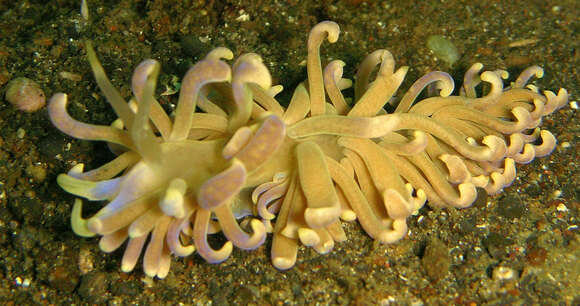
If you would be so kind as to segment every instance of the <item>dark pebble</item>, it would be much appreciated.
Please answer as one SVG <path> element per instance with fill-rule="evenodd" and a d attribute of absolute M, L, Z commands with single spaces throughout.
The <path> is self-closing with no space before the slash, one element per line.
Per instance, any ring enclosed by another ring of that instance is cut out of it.
<path fill-rule="evenodd" d="M 142 288 L 138 282 L 133 280 L 129 280 L 125 281 L 121 281 L 117 282 L 112 285 L 110 290 L 113 295 L 116 296 L 136 296 L 140 293 Z"/>
<path fill-rule="evenodd" d="M 72 271 L 76 268 L 74 267 L 57 266 L 53 268 L 48 276 L 48 280 L 51 287 L 55 288 L 65 293 L 71 293 L 76 287 L 79 281 L 78 274 Z"/>
<path fill-rule="evenodd" d="M 533 266 L 539 266 L 543 265 L 547 257 L 548 253 L 544 248 L 539 247 L 535 247 L 527 251 L 526 258 L 528 263 Z"/>
<path fill-rule="evenodd" d="M 184 54 L 193 58 L 198 58 L 207 53 L 211 49 L 208 45 L 200 41 L 198 37 L 194 35 L 186 35 L 181 37 L 180 41 L 180 45 Z"/>
<path fill-rule="evenodd" d="M 32 250 L 37 246 L 38 234 L 38 230 L 30 226 L 24 226 L 16 235 L 14 240 L 14 244 L 15 248 L 19 249 L 22 253 L 26 253 Z"/>
<path fill-rule="evenodd" d="M 540 304 L 546 305 L 550 304 L 555 305 L 555 301 L 561 300 L 561 291 L 560 286 L 556 280 L 555 280 L 547 273 L 539 272 L 541 273 L 534 273 L 524 276 L 521 282 L 521 286 L 528 292 L 532 292 L 536 295 L 539 300 L 544 302 Z"/>
<path fill-rule="evenodd" d="M 51 160 L 55 161 L 58 154 L 62 154 L 64 148 L 68 140 L 61 132 L 55 132 L 50 134 L 40 140 L 37 145 L 40 153 L 44 156 Z"/>
<path fill-rule="evenodd" d="M 229 305 L 228 298 L 230 291 L 229 289 L 224 286 L 220 286 L 219 281 L 214 279 L 212 279 L 209 283 L 209 294 L 208 294 L 216 305 Z"/>
<path fill-rule="evenodd" d="M 491 233 L 483 240 L 483 244 L 491 256 L 496 259 L 501 259 L 507 255 L 507 246 L 513 244 L 512 240 L 507 238 L 500 234 L 496 233 Z"/>
<path fill-rule="evenodd" d="M 471 217 L 463 219 L 459 222 L 459 233 L 463 235 L 466 235 L 471 233 L 475 231 L 476 227 L 476 217 Z"/>
<path fill-rule="evenodd" d="M 245 287 L 240 287 L 235 294 L 234 293 L 236 303 L 247 304 L 251 301 L 253 300 L 254 296 L 251 290 Z"/>
<path fill-rule="evenodd" d="M 303 289 L 300 283 L 294 282 L 291 285 L 291 289 L 294 296 L 297 297 L 303 296 Z"/>
<path fill-rule="evenodd" d="M 510 219 L 519 218 L 526 213 L 526 207 L 518 196 L 509 195 L 501 198 L 498 202 L 497 210 L 498 214 L 502 216 Z"/>
<path fill-rule="evenodd" d="M 482 208 L 486 207 L 488 198 L 488 195 L 485 189 L 477 187 L 477 195 L 476 199 L 472 205 L 472 207 Z"/>
<path fill-rule="evenodd" d="M 432 282 L 436 282 L 445 277 L 449 270 L 451 262 L 447 246 L 437 238 L 434 238 L 429 241 L 427 245 L 421 262 L 424 270 L 429 278 Z"/>
<path fill-rule="evenodd" d="M 539 185 L 535 184 L 531 184 L 526 188 L 525 188 L 524 192 L 530 196 L 535 198 L 536 197 L 540 197 L 538 196 L 542 195 L 542 189 Z"/>
<path fill-rule="evenodd" d="M 83 276 L 78 291 L 79 295 L 86 301 L 91 304 L 98 304 L 106 302 L 107 298 L 107 293 L 109 285 L 108 279 L 105 273 L 99 272 L 93 272 L 95 273 L 90 273 Z"/>
<path fill-rule="evenodd" d="M 25 223 L 38 224 L 42 216 L 43 212 L 42 205 L 38 200 L 20 197 L 13 200 L 9 201 L 9 204 L 11 211 L 18 220 Z"/>

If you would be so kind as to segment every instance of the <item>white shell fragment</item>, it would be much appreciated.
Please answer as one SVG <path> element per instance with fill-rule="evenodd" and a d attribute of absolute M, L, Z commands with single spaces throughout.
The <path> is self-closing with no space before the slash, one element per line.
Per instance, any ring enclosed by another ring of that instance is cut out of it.
<path fill-rule="evenodd" d="M 46 98 L 44 92 L 36 82 L 30 79 L 23 77 L 19 77 L 12 80 L 8 83 L 5 96 L 6 100 L 20 110 L 27 112 L 34 112 L 43 107 L 46 103 Z"/>

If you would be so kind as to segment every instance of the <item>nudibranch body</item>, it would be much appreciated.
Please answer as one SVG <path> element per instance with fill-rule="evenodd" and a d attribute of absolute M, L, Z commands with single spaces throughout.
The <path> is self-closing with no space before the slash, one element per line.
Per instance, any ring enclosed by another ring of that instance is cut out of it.
<path fill-rule="evenodd" d="M 61 187 L 77 197 L 71 217 L 73 230 L 82 237 L 101 236 L 99 246 L 105 252 L 112 252 L 126 242 L 121 270 L 132 271 L 145 247 L 143 258 L 144 272 L 151 277 L 164 278 L 168 273 L 172 255 L 183 257 L 196 252 L 211 264 L 227 260 L 234 246 L 247 251 L 264 244 L 267 233 L 273 233 L 271 256 L 275 268 L 287 269 L 295 265 L 299 243 L 312 247 L 321 254 L 331 251 L 335 243 L 347 239 L 340 222 L 357 220 L 366 232 L 381 243 L 395 243 L 407 234 L 406 219 L 427 203 L 433 207 L 468 207 L 475 201 L 478 186 L 493 195 L 510 185 L 516 176 L 515 163 L 527 163 L 552 151 L 557 141 L 551 133 L 538 127 L 543 117 L 564 106 L 569 98 L 566 90 L 540 92 L 534 85 L 526 85 L 533 76 L 542 77 L 543 70 L 536 66 L 527 69 L 507 88 L 502 84 L 508 73 L 502 70 L 481 72 L 482 64 L 475 64 L 467 71 L 458 95 L 454 97 L 454 80 L 445 72 L 432 72 L 417 80 L 399 100 L 395 95 L 407 72 L 407 66 L 396 69 L 392 55 L 387 50 L 377 50 L 366 57 L 358 69 L 354 82 L 341 76 L 344 62 L 334 59 L 322 70 L 319 49 L 324 40 L 337 41 L 340 29 L 336 23 L 325 20 L 313 28 L 308 39 L 307 80 L 296 88 L 287 109 L 274 98 L 282 90 L 281 86 L 272 86 L 270 74 L 259 56 L 251 53 L 240 56 L 231 67 L 224 61 L 234 58 L 230 50 L 216 48 L 185 74 L 174 115 L 168 116 L 154 96 L 160 64 L 148 59 L 137 66 L 132 79 L 133 98 L 127 103 L 109 81 L 91 45 L 87 43 L 88 58 L 100 88 L 119 118 L 110 126 L 95 126 L 75 121 L 66 113 L 67 95 L 53 95 L 49 107 L 50 118 L 57 128 L 75 138 L 106 141 L 117 157 L 99 168 L 85 172 L 81 163 L 57 179 Z M 109 202 L 92 217 L 83 220 L 81 199 Z M 218 250 L 208 245 L 207 236 L 220 232 L 229 240 Z M 346 98 L 341 91 L 354 85 L 354 97 Z M 395 111 L 388 114 L 383 107 L 398 100 Z M 489 88 L 484 95 L 479 94 L 482 82 Z M 429 98 L 417 100 L 425 88 Z"/>

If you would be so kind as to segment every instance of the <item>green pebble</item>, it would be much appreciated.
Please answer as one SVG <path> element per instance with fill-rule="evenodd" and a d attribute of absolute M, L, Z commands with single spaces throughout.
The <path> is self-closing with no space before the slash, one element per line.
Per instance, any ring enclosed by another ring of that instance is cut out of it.
<path fill-rule="evenodd" d="M 457 49 L 451 41 L 444 37 L 440 35 L 433 35 L 428 37 L 427 43 L 427 47 L 434 53 L 436 57 L 444 62 L 451 67 L 460 57 L 459 53 Z"/>

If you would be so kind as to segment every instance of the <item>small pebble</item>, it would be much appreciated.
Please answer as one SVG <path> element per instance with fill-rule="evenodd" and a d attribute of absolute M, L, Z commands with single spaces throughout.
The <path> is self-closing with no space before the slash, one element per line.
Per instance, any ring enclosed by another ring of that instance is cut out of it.
<path fill-rule="evenodd" d="M 80 74 L 64 71 L 59 72 L 59 74 L 61 78 L 77 82 L 82 80 L 82 76 Z"/>
<path fill-rule="evenodd" d="M 33 178 L 36 182 L 43 182 L 45 179 L 47 175 L 47 170 L 41 165 L 29 165 L 26 169 L 27 174 Z"/>
<path fill-rule="evenodd" d="M 77 290 L 78 294 L 83 298 L 83 300 L 90 304 L 103 304 L 107 301 L 108 297 L 108 290 L 110 282 L 110 278 L 107 277 L 107 274 L 100 272 L 92 272 L 83 276 L 81 280 L 80 284 Z"/>
<path fill-rule="evenodd" d="M 27 112 L 34 112 L 42 108 L 46 103 L 46 98 L 44 92 L 36 82 L 30 79 L 23 77 L 19 77 L 12 80 L 7 84 L 7 88 L 5 96 L 6 100 L 20 110 Z"/>
<path fill-rule="evenodd" d="M 51 287 L 63 292 L 64 293 L 69 293 L 73 292 L 78 285 L 79 279 L 78 272 L 68 266 L 60 265 L 55 267 L 51 268 L 48 276 L 48 282 Z"/>
<path fill-rule="evenodd" d="M 90 249 L 87 247 L 82 247 L 79 252 L 78 262 L 79 270 L 83 276 L 84 275 L 89 273 L 89 272 L 93 271 L 94 267 L 94 264 L 92 255 Z"/>
<path fill-rule="evenodd" d="M 451 260 L 447 246 L 437 238 L 432 238 L 428 243 L 425 250 L 422 260 L 422 265 L 429 279 L 433 282 L 437 282 L 445 277 L 449 270 L 451 262 Z"/>
<path fill-rule="evenodd" d="M 492 275 L 493 279 L 497 281 L 509 280 L 514 278 L 516 276 L 516 272 L 512 269 L 507 267 L 499 266 L 493 270 Z"/>
<path fill-rule="evenodd" d="M 565 204 L 562 203 L 558 204 L 557 209 L 556 207 L 557 211 L 562 212 L 567 212 L 568 210 L 568 209 Z"/>
<path fill-rule="evenodd" d="M 25 137 L 26 133 L 26 131 L 24 129 L 20 128 L 17 131 L 16 135 L 19 139 L 23 139 Z"/>
<path fill-rule="evenodd" d="M 15 282 L 16 285 L 21 286 L 25 288 L 29 287 L 30 285 L 30 280 L 27 278 L 22 279 L 21 277 L 16 277 Z"/>
<path fill-rule="evenodd" d="M 444 62 L 449 66 L 453 66 L 453 64 L 459 60 L 460 56 L 459 52 L 453 43 L 448 39 L 440 35 L 433 35 L 428 37 L 427 42 L 427 47 L 433 52 L 436 57 Z"/>

